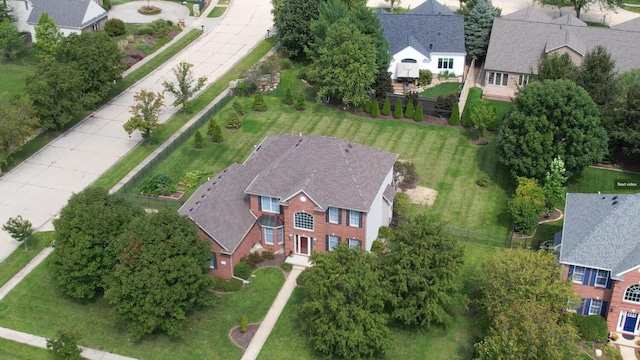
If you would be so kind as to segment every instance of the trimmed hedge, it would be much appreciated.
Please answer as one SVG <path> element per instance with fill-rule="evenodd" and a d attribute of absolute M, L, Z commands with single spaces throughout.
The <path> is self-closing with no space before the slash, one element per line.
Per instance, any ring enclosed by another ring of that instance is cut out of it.
<path fill-rule="evenodd" d="M 234 275 L 237 277 L 247 280 L 251 274 L 253 270 L 246 262 L 240 262 L 234 266 Z"/>
<path fill-rule="evenodd" d="M 594 315 L 585 316 L 575 313 L 570 316 L 572 324 L 577 328 L 581 338 L 585 341 L 605 342 L 608 337 L 608 327 L 606 321 L 602 316 Z"/>
<path fill-rule="evenodd" d="M 458 126 L 460 123 L 459 107 L 458 103 L 455 103 L 453 106 L 452 111 L 450 117 L 450 122 L 449 120 L 450 125 L 454 126 Z"/>

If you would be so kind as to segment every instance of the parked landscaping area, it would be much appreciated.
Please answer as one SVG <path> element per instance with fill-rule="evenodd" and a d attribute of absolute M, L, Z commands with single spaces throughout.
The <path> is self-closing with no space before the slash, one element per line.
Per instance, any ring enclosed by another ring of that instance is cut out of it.
<path fill-rule="evenodd" d="M 189 322 L 182 339 L 171 338 L 165 335 L 151 335 L 138 342 L 130 342 L 124 323 L 117 321 L 111 313 L 111 308 L 102 297 L 93 302 L 81 303 L 60 294 L 56 288 L 47 268 L 49 260 L 39 266 L 0 302 L 0 325 L 5 327 L 46 337 L 54 337 L 59 330 L 73 330 L 82 335 L 78 344 L 118 354 L 144 359 L 165 359 L 169 360 L 184 359 L 239 359 L 244 351 L 230 341 L 228 334 L 237 324 L 241 314 L 247 315 L 249 323 L 259 322 L 263 319 L 285 280 L 282 269 L 269 267 L 256 270 L 250 284 L 243 287 L 239 292 L 224 294 L 212 293 L 216 303 L 210 308 L 198 310 L 189 315 Z"/>

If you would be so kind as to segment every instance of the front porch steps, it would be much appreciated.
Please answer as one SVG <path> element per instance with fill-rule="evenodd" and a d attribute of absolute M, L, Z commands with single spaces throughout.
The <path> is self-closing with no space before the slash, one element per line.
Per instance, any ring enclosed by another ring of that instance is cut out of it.
<path fill-rule="evenodd" d="M 285 260 L 285 262 L 294 266 L 299 266 L 304 268 L 308 268 L 312 266 L 310 262 L 309 263 L 309 258 L 308 256 L 296 255 L 289 255 Z"/>

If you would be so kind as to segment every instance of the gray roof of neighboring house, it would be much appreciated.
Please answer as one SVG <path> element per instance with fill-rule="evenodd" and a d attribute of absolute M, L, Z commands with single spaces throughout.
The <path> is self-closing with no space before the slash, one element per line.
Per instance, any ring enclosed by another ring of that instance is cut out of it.
<path fill-rule="evenodd" d="M 37 24 L 41 13 L 46 13 L 53 18 L 56 24 L 60 28 L 65 28 L 82 29 L 92 24 L 100 19 L 107 17 L 108 13 L 99 4 L 92 0 L 31 0 L 33 8 L 26 22 L 31 25 Z"/>
<path fill-rule="evenodd" d="M 464 16 L 454 14 L 444 6 L 433 0 L 427 0 L 426 2 L 405 14 L 391 14 L 381 9 L 375 13 L 380 20 L 384 35 L 389 43 L 389 51 L 393 55 L 409 46 L 429 57 L 431 52 L 446 53 L 456 53 L 465 54 L 464 35 Z"/>
<path fill-rule="evenodd" d="M 564 223 L 562 234 L 562 244 L 560 250 L 560 263 L 570 264 L 602 269 L 611 271 L 612 278 L 620 280 L 625 272 L 640 265 L 640 220 L 640 194 L 613 195 L 609 194 L 586 194 L 568 193 L 566 199 Z"/>
<path fill-rule="evenodd" d="M 256 221 L 256 217 L 251 213 L 247 194 L 261 195 L 280 198 L 282 201 L 302 191 L 319 206 L 325 209 L 330 206 L 363 211 L 368 211 L 376 195 L 386 176 L 394 165 L 397 155 L 340 139 L 315 135 L 300 136 L 280 134 L 266 137 L 242 165 L 234 164 L 202 185 L 180 209 L 178 213 L 189 216 L 204 231 L 223 247 L 227 253 L 233 253 L 244 237 Z"/>
<path fill-rule="evenodd" d="M 609 29 L 605 28 L 588 26 L 580 20 L 572 16 L 565 16 L 553 19 L 532 8 L 526 8 L 494 20 L 488 49 L 484 67 L 486 71 L 496 71 L 512 73 L 536 73 L 539 59 L 547 51 L 551 51 L 566 46 L 583 55 L 599 45 L 604 46 L 616 62 L 616 71 L 621 72 L 640 67 L 640 46 L 634 46 L 640 36 L 640 21 L 633 20 Z"/>

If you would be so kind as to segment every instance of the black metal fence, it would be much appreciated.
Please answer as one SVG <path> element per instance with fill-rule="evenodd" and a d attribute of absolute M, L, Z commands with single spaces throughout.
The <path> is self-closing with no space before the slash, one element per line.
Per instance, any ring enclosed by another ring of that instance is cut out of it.
<path fill-rule="evenodd" d="M 200 128 L 209 121 L 209 119 L 229 103 L 233 96 L 228 94 L 216 103 L 199 118 L 189 127 L 171 142 L 139 171 L 130 178 L 117 192 L 120 194 L 131 194 L 138 197 L 142 196 L 135 194 L 135 189 L 142 181 L 148 177 L 151 172 L 175 150 L 183 144 Z M 178 203 L 173 200 L 150 199 L 144 196 L 145 201 L 150 203 L 156 200 L 158 204 L 167 202 L 170 203 Z"/>
<path fill-rule="evenodd" d="M 511 234 L 505 235 L 498 235 L 485 233 L 472 230 L 465 229 L 448 226 L 443 227 L 447 233 L 458 241 L 488 246 L 505 248 L 504 247 L 510 247 L 512 235 Z"/>

